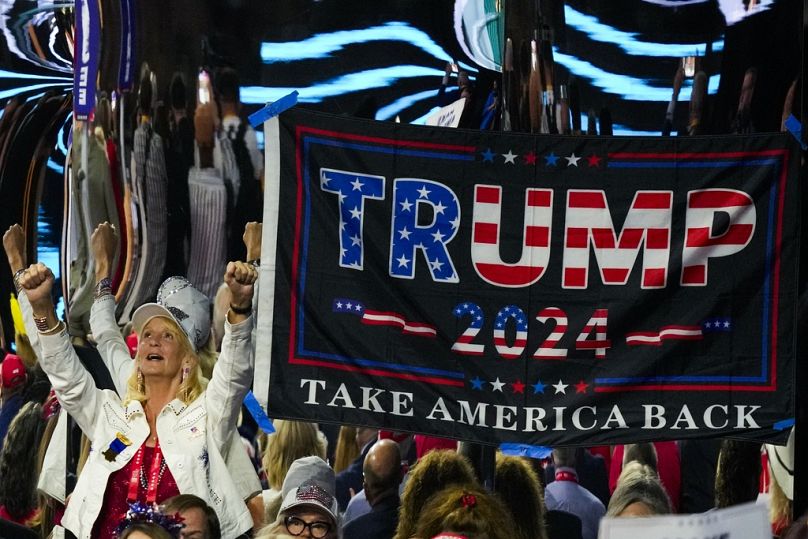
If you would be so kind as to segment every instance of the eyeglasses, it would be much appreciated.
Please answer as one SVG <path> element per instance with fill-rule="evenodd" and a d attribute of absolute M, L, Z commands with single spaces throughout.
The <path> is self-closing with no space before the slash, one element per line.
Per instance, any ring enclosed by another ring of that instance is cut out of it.
<path fill-rule="evenodd" d="M 288 532 L 294 536 L 299 536 L 304 533 L 305 529 L 308 528 L 312 537 L 316 539 L 322 539 L 326 537 L 331 530 L 331 526 L 328 522 L 318 521 L 308 523 L 298 517 L 292 516 L 287 516 L 285 519 L 285 525 Z"/>

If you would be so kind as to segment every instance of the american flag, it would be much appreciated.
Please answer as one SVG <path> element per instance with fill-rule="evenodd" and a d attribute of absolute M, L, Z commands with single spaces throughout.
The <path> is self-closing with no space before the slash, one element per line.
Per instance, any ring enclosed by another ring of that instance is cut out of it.
<path fill-rule="evenodd" d="M 333 301 L 333 312 L 352 314 L 360 316 L 363 324 L 372 325 L 382 325 L 398 327 L 406 334 L 427 337 L 436 337 L 437 332 L 435 327 L 424 323 L 409 321 L 402 315 L 396 312 L 384 311 L 379 311 L 366 309 L 363 303 L 356 300 L 343 298 L 335 298 Z"/>

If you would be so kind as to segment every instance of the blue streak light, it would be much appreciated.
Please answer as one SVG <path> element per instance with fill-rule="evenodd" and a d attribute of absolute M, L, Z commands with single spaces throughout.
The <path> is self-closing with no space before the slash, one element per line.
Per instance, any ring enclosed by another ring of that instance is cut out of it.
<path fill-rule="evenodd" d="M 377 112 L 375 118 L 377 120 L 388 120 L 393 118 L 407 108 L 412 106 L 419 101 L 427 99 L 437 99 L 438 89 L 432 89 L 402 97 L 390 104 L 380 108 Z"/>
<path fill-rule="evenodd" d="M 706 45 L 702 43 L 687 44 L 657 43 L 641 41 L 637 39 L 638 33 L 621 31 L 600 22 L 596 17 L 579 12 L 567 4 L 565 10 L 565 19 L 567 24 L 580 31 L 587 34 L 593 40 L 616 45 L 628 54 L 638 56 L 667 57 L 704 56 L 706 52 Z M 722 51 L 724 44 L 723 39 L 712 43 L 712 51 Z"/>
<path fill-rule="evenodd" d="M 71 84 L 60 83 L 56 84 L 43 84 L 21 87 L 14 88 L 0 92 L 0 100 L 8 99 L 14 96 L 25 92 L 46 89 L 51 89 L 55 87 L 69 87 Z"/>
<path fill-rule="evenodd" d="M 655 87 L 648 84 L 644 80 L 620 74 L 611 73 L 597 67 L 590 63 L 570 55 L 561 52 L 554 46 L 554 60 L 576 75 L 590 80 L 592 84 L 607 93 L 618 95 L 627 100 L 669 102 L 673 90 L 669 87 Z M 687 80 L 683 85 L 679 97 L 679 101 L 690 99 L 692 80 Z M 714 93 L 718 90 L 720 75 L 714 75 L 709 78 L 708 87 L 708 93 Z"/>
<path fill-rule="evenodd" d="M 405 23 L 392 21 L 379 26 L 353 30 L 347 30 L 318 34 L 304 40 L 296 42 L 264 42 L 261 46 L 261 58 L 264 63 L 289 62 L 300 60 L 319 59 L 325 58 L 349 45 L 374 41 L 402 41 L 412 44 L 438 59 L 445 61 L 452 61 L 451 57 L 439 46 L 432 39 L 428 34 Z M 476 69 L 464 64 L 460 64 L 464 69 L 476 72 Z"/>
<path fill-rule="evenodd" d="M 306 88 L 298 89 L 298 102 L 317 103 L 326 98 L 338 96 L 357 91 L 393 86 L 400 79 L 422 77 L 434 77 L 438 82 L 445 72 L 434 68 L 412 65 L 399 65 L 347 74 Z M 296 88 L 250 86 L 241 88 L 241 99 L 243 103 L 252 104 L 262 104 L 276 100 L 297 89 Z M 437 94 L 437 82 L 435 92 Z"/>
<path fill-rule="evenodd" d="M 28 74 L 24 73 L 7 71 L 5 70 L 0 70 L 0 78 L 17 79 L 27 79 L 25 80 L 34 79 L 43 80 L 66 81 L 72 81 L 72 77 L 65 77 L 48 75 L 48 76 Z"/>

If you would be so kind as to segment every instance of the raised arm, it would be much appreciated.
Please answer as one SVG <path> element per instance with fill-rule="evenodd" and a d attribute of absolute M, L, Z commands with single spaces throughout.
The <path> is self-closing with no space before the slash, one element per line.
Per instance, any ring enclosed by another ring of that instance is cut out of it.
<path fill-rule="evenodd" d="M 126 343 L 120 332 L 115 317 L 115 299 L 111 289 L 110 273 L 113 268 L 118 239 L 114 226 L 105 221 L 96 227 L 91 237 L 91 248 L 95 262 L 95 276 L 96 282 L 95 295 L 90 314 L 90 327 L 100 355 L 111 376 L 117 392 L 122 398 L 126 393 L 127 381 L 134 366 Z"/>
<path fill-rule="evenodd" d="M 41 357 L 41 350 L 38 336 L 31 312 L 31 307 L 26 295 L 20 288 L 19 278 L 27 266 L 26 244 L 24 231 L 19 224 L 14 224 L 3 234 L 3 245 L 13 277 L 19 305 L 23 318 L 26 334 L 37 358 Z"/>
<path fill-rule="evenodd" d="M 70 342 L 65 326 L 56 316 L 51 295 L 54 278 L 51 270 L 39 262 L 32 265 L 19 276 L 19 282 L 30 303 L 41 347 L 40 365 L 48 376 L 62 406 L 76 421 L 80 428 L 85 432 L 92 432 L 97 410 L 97 405 L 101 391 L 97 389 L 91 376 L 81 364 Z"/>
<path fill-rule="evenodd" d="M 208 428 L 222 451 L 225 447 L 236 424 L 241 404 L 251 385 L 253 374 L 253 363 L 249 351 L 251 339 L 252 319 L 252 300 L 258 271 L 251 265 L 243 262 L 230 262 L 227 267 L 224 278 L 231 294 L 231 304 L 225 320 L 225 334 L 220 355 L 205 394 L 209 423 Z"/>

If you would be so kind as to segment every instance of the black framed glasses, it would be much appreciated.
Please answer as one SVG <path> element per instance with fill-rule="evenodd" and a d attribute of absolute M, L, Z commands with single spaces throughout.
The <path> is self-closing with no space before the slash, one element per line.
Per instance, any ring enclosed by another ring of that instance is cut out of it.
<path fill-rule="evenodd" d="M 312 537 L 316 539 L 322 539 L 326 537 L 331 530 L 331 524 L 323 521 L 316 521 L 309 523 L 295 516 L 287 516 L 284 521 L 287 531 L 294 536 L 300 536 L 308 528 Z"/>

